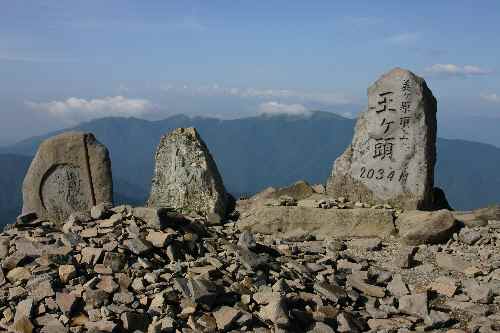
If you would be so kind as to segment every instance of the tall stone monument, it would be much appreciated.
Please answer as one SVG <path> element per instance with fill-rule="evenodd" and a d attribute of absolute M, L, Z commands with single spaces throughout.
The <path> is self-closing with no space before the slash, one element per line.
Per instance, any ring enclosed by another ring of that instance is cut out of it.
<path fill-rule="evenodd" d="M 42 142 L 30 166 L 23 183 L 23 213 L 35 212 L 39 217 L 46 218 L 59 222 L 63 221 L 73 212 L 90 210 L 94 205 L 104 202 L 113 202 L 113 190 L 111 164 L 107 148 L 97 141 L 92 133 L 66 132 Z"/>
<path fill-rule="evenodd" d="M 226 191 L 217 167 L 206 145 L 201 138 L 195 128 L 178 128 L 169 134 L 162 137 L 156 153 L 155 168 L 150 196 L 148 202 L 148 206 L 162 208 L 175 208 L 187 213 L 193 212 L 206 216 L 210 214 L 217 214 L 221 217 L 225 216 L 229 203 L 229 196 Z"/>
<path fill-rule="evenodd" d="M 389 203 L 402 208 L 411 209 L 432 209 L 434 204 L 434 170 L 436 158 L 436 100 L 423 79 L 407 70 L 395 68 L 377 80 L 368 90 L 368 107 L 358 118 L 352 143 L 335 162 L 327 186 L 327 192 L 334 196 L 344 196 L 352 200 L 373 203 Z"/>

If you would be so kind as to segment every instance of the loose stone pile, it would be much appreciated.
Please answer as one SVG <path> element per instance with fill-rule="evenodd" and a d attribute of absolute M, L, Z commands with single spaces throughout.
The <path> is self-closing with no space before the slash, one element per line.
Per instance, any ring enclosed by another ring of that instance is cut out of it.
<path fill-rule="evenodd" d="M 163 210 L 123 206 L 112 208 L 102 203 L 86 213 L 73 213 L 59 231 L 54 223 L 31 217 L 22 218 L 0 235 L 0 326 L 15 332 L 115 332 L 119 331 L 164 332 L 407 332 L 424 330 L 438 332 L 495 332 L 500 326 L 500 255 L 497 250 L 500 245 L 500 221 L 483 221 L 482 226 L 461 229 L 444 245 L 402 246 L 395 237 L 384 240 L 374 238 L 318 241 L 311 237 L 285 239 L 239 231 L 236 222 L 207 227 L 204 222 Z"/>

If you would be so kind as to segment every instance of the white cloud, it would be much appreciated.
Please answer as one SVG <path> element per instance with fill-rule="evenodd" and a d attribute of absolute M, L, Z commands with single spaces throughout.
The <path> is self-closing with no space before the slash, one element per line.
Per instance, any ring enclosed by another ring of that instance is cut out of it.
<path fill-rule="evenodd" d="M 411 33 L 402 33 L 390 36 L 386 38 L 386 41 L 390 43 L 397 44 L 410 44 L 415 42 L 419 40 L 421 36 L 421 34 L 417 32 L 413 32 Z"/>
<path fill-rule="evenodd" d="M 271 89 L 249 88 L 223 87 L 215 83 L 215 84 L 197 86 L 197 85 L 167 83 L 161 86 L 161 90 L 167 93 L 178 94 L 185 94 L 195 96 L 229 96 L 245 98 L 262 98 L 266 99 L 273 98 L 286 99 L 295 102 L 309 102 L 318 103 L 326 105 L 345 105 L 353 103 L 353 99 L 341 92 L 325 92 L 315 91 L 317 92 L 283 89 Z"/>
<path fill-rule="evenodd" d="M 153 104 L 148 99 L 132 99 L 122 96 L 107 97 L 92 99 L 85 99 L 73 97 L 67 99 L 63 101 L 40 102 L 40 103 L 29 101 L 25 103 L 34 110 L 48 113 L 50 115 L 72 123 L 91 119 L 109 116 L 115 116 L 136 117 L 141 116 L 154 110 Z"/>
<path fill-rule="evenodd" d="M 474 65 L 466 65 L 462 66 L 453 64 L 435 64 L 425 69 L 425 71 L 431 74 L 446 76 L 475 76 L 491 74 L 491 71 Z"/>
<path fill-rule="evenodd" d="M 260 114 L 267 115 L 278 115 L 282 114 L 295 115 L 299 115 L 308 116 L 312 114 L 304 105 L 300 104 L 284 104 L 279 102 L 273 101 L 261 103 L 258 110 Z"/>
<path fill-rule="evenodd" d="M 480 94 L 481 99 L 485 101 L 496 103 L 500 103 L 500 95 L 495 93 L 484 93 Z"/>

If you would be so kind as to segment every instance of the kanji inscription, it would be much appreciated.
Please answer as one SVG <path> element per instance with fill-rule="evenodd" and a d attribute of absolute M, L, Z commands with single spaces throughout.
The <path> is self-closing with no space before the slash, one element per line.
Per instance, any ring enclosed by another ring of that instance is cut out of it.
<path fill-rule="evenodd" d="M 408 71 L 397 68 L 384 75 L 368 89 L 368 106 L 366 111 L 361 113 L 357 123 L 352 145 L 336 161 L 327 185 L 327 190 L 331 193 L 349 197 L 355 200 L 377 202 L 387 202 L 400 201 L 400 205 L 412 208 L 423 207 L 429 203 L 432 189 L 435 159 L 436 101 L 423 79 Z"/>

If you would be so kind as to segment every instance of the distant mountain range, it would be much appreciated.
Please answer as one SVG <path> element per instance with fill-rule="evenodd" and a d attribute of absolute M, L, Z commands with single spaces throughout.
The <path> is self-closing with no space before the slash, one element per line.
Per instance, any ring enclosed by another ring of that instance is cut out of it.
<path fill-rule="evenodd" d="M 70 130 L 90 131 L 109 148 L 112 160 L 116 202 L 143 203 L 148 195 L 153 169 L 155 149 L 162 135 L 178 127 L 196 127 L 212 152 L 228 190 L 235 195 L 255 193 L 269 186 L 284 186 L 301 179 L 314 183 L 324 183 L 329 175 L 333 162 L 345 149 L 351 140 L 355 121 L 329 112 L 314 112 L 310 117 L 285 115 L 252 117 L 232 120 L 226 120 L 178 115 L 159 121 L 149 121 L 133 118 L 104 118 L 84 123 Z M 444 189 L 452 206 L 462 210 L 476 208 L 500 201 L 500 149 L 491 145 L 461 140 L 438 139 L 438 159 L 436 177 L 436 185 Z M 55 132 L 39 137 L 31 138 L 8 147 L 0 148 L 0 203 L 0 222 L 10 223 L 19 211 L 21 203 L 20 186 L 31 159 L 41 141 L 60 132 Z"/>

